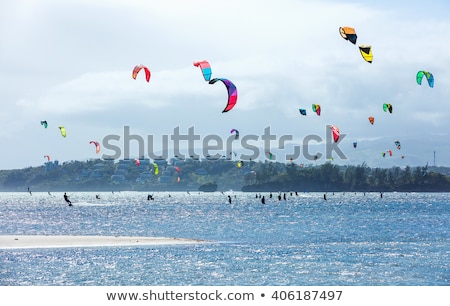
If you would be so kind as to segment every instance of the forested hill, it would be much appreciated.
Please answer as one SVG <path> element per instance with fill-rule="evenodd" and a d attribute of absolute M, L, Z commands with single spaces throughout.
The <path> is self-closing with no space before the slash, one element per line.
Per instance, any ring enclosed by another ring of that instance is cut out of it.
<path fill-rule="evenodd" d="M 293 163 L 263 162 L 245 162 L 222 159 L 218 160 L 154 160 L 142 159 L 139 164 L 134 160 L 98 160 L 72 161 L 60 164 L 56 161 L 48 162 L 41 166 L 12 170 L 0 170 L 0 191 L 62 191 L 76 190 L 81 191 L 107 191 L 120 190 L 157 191 L 170 190 L 177 191 L 198 190 L 199 186 L 209 183 L 216 183 L 219 191 L 237 190 L 248 191 L 426 191 L 445 192 L 450 191 L 450 167 L 415 167 L 371 168 L 364 164 L 355 166 L 341 166 L 328 162 L 324 164 L 301 166 Z"/>

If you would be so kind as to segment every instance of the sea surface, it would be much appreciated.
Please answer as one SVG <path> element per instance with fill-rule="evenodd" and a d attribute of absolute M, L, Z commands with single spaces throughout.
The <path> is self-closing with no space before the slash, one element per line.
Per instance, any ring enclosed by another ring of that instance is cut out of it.
<path fill-rule="evenodd" d="M 0 235 L 75 235 L 148 236 L 188 238 L 206 240 L 202 244 L 125 247 L 88 247 L 25 249 L 0 249 L 0 285 L 31 286 L 39 285 L 90 286 L 122 286 L 129 285 L 170 286 L 204 285 L 221 286 L 269 286 L 344 285 L 387 286 L 450 286 L 450 193 L 384 193 L 382 198 L 379 193 L 328 193 L 326 202 L 322 193 L 286 193 L 286 200 L 278 198 L 278 193 L 260 193 L 266 198 L 263 205 L 258 193 L 228 192 L 224 193 L 172 192 L 153 192 L 154 200 L 149 202 L 145 192 L 100 192 L 100 199 L 95 198 L 96 193 L 80 192 L 68 193 L 75 206 L 70 207 L 63 201 L 63 193 L 0 193 Z"/>

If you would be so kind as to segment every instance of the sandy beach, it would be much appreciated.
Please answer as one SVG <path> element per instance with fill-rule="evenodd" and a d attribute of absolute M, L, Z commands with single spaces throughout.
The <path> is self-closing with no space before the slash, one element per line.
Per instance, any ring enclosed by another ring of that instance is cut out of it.
<path fill-rule="evenodd" d="M 158 245 L 194 244 L 204 242 L 200 240 L 177 238 L 155 237 L 142 237 L 120 236 L 55 236 L 33 235 L 7 235 L 3 236 L 0 236 L 0 249 L 11 249 L 34 248 L 50 248 L 73 247 L 92 247 L 115 246 L 135 246 Z"/>

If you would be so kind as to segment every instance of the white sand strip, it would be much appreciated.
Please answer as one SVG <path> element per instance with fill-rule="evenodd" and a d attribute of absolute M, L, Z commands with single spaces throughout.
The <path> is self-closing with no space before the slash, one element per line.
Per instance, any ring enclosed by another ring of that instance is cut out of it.
<path fill-rule="evenodd" d="M 9 235 L 1 236 L 0 234 L 0 249 L 36 248 L 50 248 L 73 247 L 91 247 L 114 246 L 134 246 L 157 245 L 167 245 L 188 244 L 192 244 L 204 242 L 204 241 L 192 239 L 156 237 L 141 237 L 119 236 L 48 236 L 38 235 L 34 236 L 30 235 Z"/>

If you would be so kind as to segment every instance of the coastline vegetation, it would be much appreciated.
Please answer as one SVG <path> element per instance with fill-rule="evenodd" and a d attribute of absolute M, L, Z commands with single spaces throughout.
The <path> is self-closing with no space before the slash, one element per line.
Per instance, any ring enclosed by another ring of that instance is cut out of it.
<path fill-rule="evenodd" d="M 389 192 L 387 191 L 450 192 L 450 167 L 414 167 L 370 168 L 366 164 L 341 166 L 329 162 L 319 165 L 298 166 L 298 164 L 261 161 L 240 162 L 223 159 L 215 160 L 184 160 L 158 161 L 159 171 L 155 174 L 153 162 L 142 160 L 139 166 L 132 160 L 113 161 L 96 159 L 85 161 L 71 161 L 60 164 L 56 161 L 46 163 L 42 166 L 11 170 L 0 170 L 0 191 L 25 191 L 29 190 L 46 192 L 55 191 L 107 191 L 126 190 L 149 191 L 182 191 L 199 190 L 200 186 L 207 184 L 217 184 L 217 190 L 222 191 L 234 190 L 251 191 L 368 191 Z"/>

